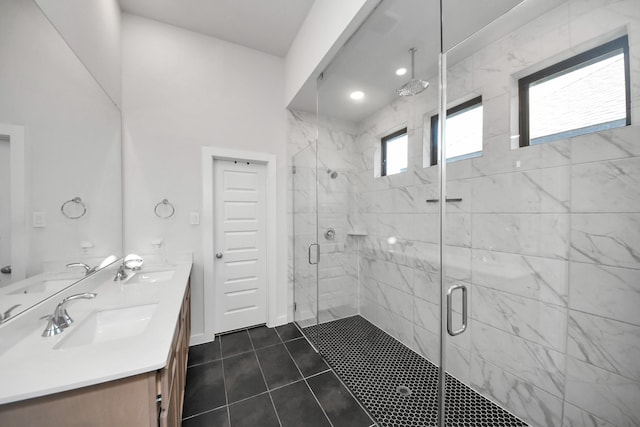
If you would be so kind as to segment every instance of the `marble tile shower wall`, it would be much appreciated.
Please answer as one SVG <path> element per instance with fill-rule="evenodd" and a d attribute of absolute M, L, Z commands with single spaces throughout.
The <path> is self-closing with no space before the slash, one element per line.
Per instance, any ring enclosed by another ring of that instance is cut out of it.
<path fill-rule="evenodd" d="M 289 261 L 290 269 L 290 289 L 295 285 L 296 299 L 298 304 L 296 318 L 304 325 L 315 322 L 316 311 L 319 310 L 318 320 L 322 322 L 353 315 L 358 313 L 357 241 L 347 233 L 353 228 L 350 212 L 355 209 L 351 205 L 353 198 L 353 181 L 352 176 L 355 133 L 350 125 L 336 120 L 323 119 L 318 127 L 315 116 L 305 113 L 288 111 L 289 135 L 288 149 L 293 163 L 296 167 L 296 175 L 290 175 L 290 189 L 293 196 L 289 207 L 290 241 Z M 308 264 L 308 244 L 316 241 L 321 244 L 321 261 L 317 267 Z M 327 239 L 324 234 L 329 227 L 335 230 L 334 240 Z M 316 152 L 319 148 L 318 159 L 316 174 Z M 338 174 L 332 179 L 330 170 Z M 316 144 L 316 137 L 320 138 L 321 144 Z M 319 231 L 316 237 L 316 223 Z M 294 255 L 294 248 L 298 249 Z"/>
<path fill-rule="evenodd" d="M 550 65 L 568 51 L 578 52 L 624 32 L 629 33 L 631 56 L 632 123 L 640 123 L 640 8 L 637 1 L 574 1 L 569 1 L 451 67 L 448 76 L 450 106 L 482 94 L 484 110 L 484 148 L 482 157 L 448 164 L 447 197 L 462 198 L 462 203 L 447 203 L 445 262 L 448 283 L 464 283 L 470 290 L 470 328 L 464 335 L 448 340 L 447 370 L 486 396 L 537 426 L 640 426 L 640 325 L 637 308 L 640 301 L 640 131 L 637 125 L 520 149 L 511 149 L 515 81 L 534 67 Z M 423 135 L 429 136 L 429 116 L 435 113 L 436 95 L 434 91 L 412 99 L 401 99 L 364 121 L 356 141 L 362 166 L 358 175 L 358 218 L 369 232 L 360 249 L 360 314 L 437 364 L 439 339 L 438 246 L 437 204 L 424 203 L 427 198 L 438 198 L 437 168 L 423 168 L 423 160 L 430 153 L 422 148 Z M 408 173 L 384 178 L 374 178 L 374 157 L 381 135 L 408 126 L 411 158 Z"/>
<path fill-rule="evenodd" d="M 470 327 L 466 333 L 447 342 L 447 369 L 476 390 L 536 426 L 640 426 L 640 246 L 640 8 L 635 0 L 571 0 L 450 67 L 448 78 L 450 106 L 482 94 L 484 110 L 483 157 L 448 164 L 447 196 L 463 198 L 462 203 L 447 203 L 445 262 L 448 283 L 465 283 L 470 290 Z M 336 196 L 328 194 L 338 188 L 324 187 L 328 215 L 331 196 L 339 204 L 330 223 L 369 231 L 357 244 L 346 237 L 342 261 L 338 245 L 333 262 L 345 266 L 335 277 L 354 275 L 351 260 L 359 267 L 359 291 L 348 294 L 358 301 L 360 314 L 429 359 L 438 364 L 439 328 L 439 240 L 438 205 L 424 200 L 438 197 L 437 168 L 422 167 L 429 154 L 422 144 L 429 137 L 429 117 L 436 112 L 437 89 L 434 85 L 418 97 L 399 100 L 360 123 L 357 130 L 335 121 L 322 123 L 331 136 L 321 140 L 334 142 L 330 152 L 321 153 L 320 158 L 344 157 L 340 173 L 347 180 Z M 555 62 L 568 52 L 579 52 L 623 33 L 629 34 L 631 57 L 632 124 L 626 127 L 520 149 L 512 149 L 516 78 Z M 408 173 L 374 179 L 374 158 L 381 136 L 405 126 L 409 129 L 410 160 Z M 289 113 L 291 155 L 316 142 L 315 115 Z M 353 137 L 353 150 L 345 145 Z"/>

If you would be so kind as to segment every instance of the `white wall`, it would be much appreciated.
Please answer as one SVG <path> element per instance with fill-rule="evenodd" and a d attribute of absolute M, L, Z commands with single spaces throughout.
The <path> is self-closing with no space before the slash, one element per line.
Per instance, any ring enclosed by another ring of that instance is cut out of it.
<path fill-rule="evenodd" d="M 277 237 L 277 283 L 284 288 L 286 281 L 286 185 L 285 111 L 282 99 L 284 88 L 283 59 L 210 37 L 125 13 L 123 17 L 123 115 L 125 252 L 153 253 L 152 238 L 164 238 L 166 253 L 193 251 L 194 267 L 192 271 L 192 315 L 194 336 L 204 332 L 203 315 L 203 244 L 200 226 L 189 224 L 189 212 L 202 212 L 201 146 L 212 146 L 271 153 L 276 155 L 278 167 L 277 174 Z M 170 199 L 176 209 L 176 215 L 167 221 L 154 216 L 154 205 L 164 198 Z M 286 318 L 286 289 L 277 295 L 279 316 Z"/>
<path fill-rule="evenodd" d="M 35 0 L 38 5 L 44 12 L 55 27 L 89 71 L 112 99 L 115 104 L 119 106 L 121 102 L 121 13 L 118 0 Z"/>
<path fill-rule="evenodd" d="M 316 73 L 327 65 L 333 56 L 377 4 L 378 0 L 322 0 L 314 3 L 290 48 L 285 59 L 285 104 L 293 108 L 298 108 L 301 103 L 307 104 L 310 97 L 315 98 L 315 85 Z"/>

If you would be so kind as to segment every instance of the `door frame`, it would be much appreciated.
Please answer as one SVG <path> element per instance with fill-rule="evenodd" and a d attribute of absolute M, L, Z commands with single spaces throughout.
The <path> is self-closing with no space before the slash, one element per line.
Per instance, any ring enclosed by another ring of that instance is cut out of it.
<path fill-rule="evenodd" d="M 277 245 L 276 241 L 277 233 L 277 203 L 276 156 L 272 154 L 259 152 L 238 150 L 209 146 L 202 149 L 203 197 L 202 222 L 203 244 L 204 288 L 204 329 L 205 341 L 210 341 L 214 339 L 216 328 L 216 322 L 215 303 L 207 303 L 215 299 L 215 269 L 214 256 L 215 252 L 214 243 L 214 210 L 215 191 L 214 160 L 241 160 L 266 165 L 266 218 L 265 222 L 266 258 L 267 325 L 271 327 L 277 325 L 277 262 Z"/>
<path fill-rule="evenodd" d="M 11 256 L 12 282 L 26 278 L 27 236 L 27 222 L 25 213 L 26 191 L 25 129 L 23 126 L 4 123 L 0 123 L 0 135 L 5 136 L 9 138 L 10 159 L 10 189 L 11 245 Z"/>

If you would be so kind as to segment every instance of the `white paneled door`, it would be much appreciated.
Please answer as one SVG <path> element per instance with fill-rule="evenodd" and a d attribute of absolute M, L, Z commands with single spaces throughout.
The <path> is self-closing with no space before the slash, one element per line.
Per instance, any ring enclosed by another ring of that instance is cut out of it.
<path fill-rule="evenodd" d="M 224 332 L 256 324 L 267 323 L 267 281 L 265 229 L 266 225 L 266 165 L 242 161 L 214 160 L 214 226 L 216 318 L 216 332 Z"/>

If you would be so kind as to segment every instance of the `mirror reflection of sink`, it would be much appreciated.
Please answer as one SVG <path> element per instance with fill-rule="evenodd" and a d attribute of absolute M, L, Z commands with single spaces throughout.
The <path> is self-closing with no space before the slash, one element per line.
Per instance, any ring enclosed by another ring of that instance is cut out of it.
<path fill-rule="evenodd" d="M 152 284 L 165 281 L 171 280 L 176 270 L 164 270 L 166 271 L 144 272 L 138 272 L 129 279 L 126 283 L 129 284 Z"/>
<path fill-rule="evenodd" d="M 9 295 L 26 294 L 47 293 L 52 294 L 57 292 L 65 288 L 70 285 L 76 281 L 75 279 L 60 279 L 56 280 L 44 280 L 33 283 L 15 290 L 9 293 Z"/>
<path fill-rule="evenodd" d="M 135 336 L 143 333 L 153 316 L 157 308 L 157 304 L 148 304 L 98 311 L 93 313 L 85 320 L 74 328 L 70 327 L 66 331 L 69 335 L 63 338 L 54 348 L 59 349 L 71 348 L 115 340 Z"/>

